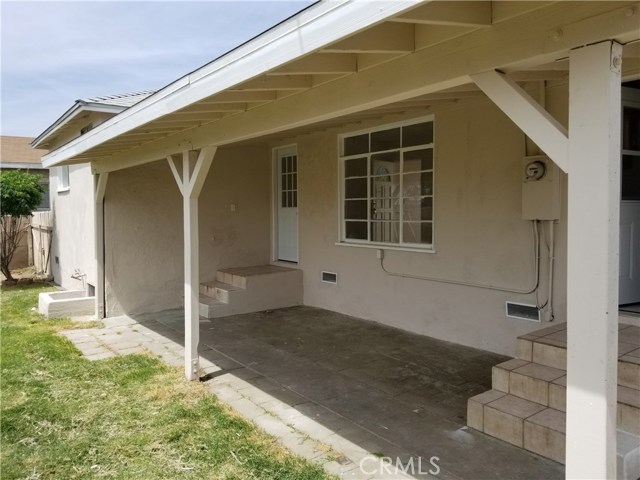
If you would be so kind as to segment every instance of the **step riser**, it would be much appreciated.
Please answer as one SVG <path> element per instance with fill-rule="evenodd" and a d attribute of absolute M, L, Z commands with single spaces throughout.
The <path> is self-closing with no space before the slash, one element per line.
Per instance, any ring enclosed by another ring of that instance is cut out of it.
<path fill-rule="evenodd" d="M 555 429 L 530 420 L 536 417 L 536 409 L 522 416 L 512 414 L 493 408 L 488 404 L 483 404 L 484 399 L 477 403 L 474 396 L 468 403 L 468 425 L 473 428 L 493 437 L 564 464 L 565 450 L 565 434 L 561 431 L 562 425 Z M 540 406 L 537 413 L 541 413 L 545 408 Z"/>
<path fill-rule="evenodd" d="M 545 406 L 564 412 L 566 411 L 566 386 L 561 381 L 563 377 L 548 381 L 523 375 L 515 371 L 511 371 L 495 366 L 492 370 L 492 389 L 502 392 Z M 640 435 L 640 408 L 619 401 L 617 411 L 617 425 L 619 429 L 633 434 Z M 628 391 L 627 396 L 635 396 L 637 391 Z M 627 398 L 627 402 L 634 403 Z M 640 396 L 640 390 L 636 395 Z"/>
<path fill-rule="evenodd" d="M 235 287 L 245 289 L 247 288 L 247 277 L 236 275 L 221 271 L 217 271 L 216 274 L 216 280 L 220 282 L 227 283 Z"/>
<path fill-rule="evenodd" d="M 207 318 L 216 318 L 288 307 L 302 304 L 302 270 L 269 265 L 232 268 L 216 271 L 216 280 L 200 285 L 201 301 L 201 314 Z"/>
<path fill-rule="evenodd" d="M 497 365 L 492 369 L 492 390 L 469 399 L 467 409 L 467 426 L 499 439 L 564 464 L 565 451 L 566 401 L 567 338 L 566 325 L 554 325 L 519 337 L 516 346 L 517 358 Z M 639 327 L 621 324 L 619 328 L 619 345 L 617 402 L 616 409 L 618 478 L 626 480 L 640 480 L 640 349 L 640 331 Z"/>
<path fill-rule="evenodd" d="M 559 369 L 566 370 L 567 366 L 566 357 L 566 349 L 557 346 L 544 344 L 524 339 L 517 339 L 517 358 L 543 365 Z"/>
<path fill-rule="evenodd" d="M 563 464 L 565 463 L 565 447 L 566 435 L 563 433 L 544 426 L 535 424 L 526 420 L 524 422 L 524 448 L 537 454 Z"/>
<path fill-rule="evenodd" d="M 228 304 L 233 302 L 235 297 L 241 296 L 244 290 L 229 290 L 222 287 L 217 287 L 205 285 L 200 285 L 200 290 L 199 288 L 201 294 L 219 301 Z"/>

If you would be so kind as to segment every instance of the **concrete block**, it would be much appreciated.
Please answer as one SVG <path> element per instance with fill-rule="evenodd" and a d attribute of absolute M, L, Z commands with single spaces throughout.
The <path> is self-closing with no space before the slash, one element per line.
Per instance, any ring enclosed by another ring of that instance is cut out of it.
<path fill-rule="evenodd" d="M 484 406 L 484 432 L 492 436 L 508 442 L 520 447 L 523 447 L 524 418 L 525 419 L 545 409 L 543 406 L 511 395 L 506 395 Z"/>
<path fill-rule="evenodd" d="M 95 313 L 95 297 L 89 297 L 84 290 L 66 290 L 68 291 L 44 292 L 39 294 L 39 300 L 38 311 L 47 318 L 59 318 L 83 315 L 91 315 Z"/>
<path fill-rule="evenodd" d="M 533 343 L 532 356 L 532 361 L 535 363 L 559 369 L 566 370 L 566 349 L 558 346 L 540 343 L 537 341 Z"/>
<path fill-rule="evenodd" d="M 509 393 L 509 372 L 516 368 L 526 365 L 528 361 L 517 358 L 519 359 L 512 359 L 497 365 L 492 368 L 492 389 L 508 393 Z"/>
<path fill-rule="evenodd" d="M 263 415 L 253 418 L 253 423 L 270 435 L 278 437 L 294 432 L 294 429 L 287 425 L 276 417 L 268 413 L 264 413 Z"/>
<path fill-rule="evenodd" d="M 250 421 L 265 414 L 265 410 L 261 408 L 246 398 L 237 398 L 233 397 L 223 401 L 228 404 L 228 405 L 246 419 Z"/>
<path fill-rule="evenodd" d="M 546 366 L 533 363 L 529 363 L 512 371 L 510 375 L 509 392 L 513 395 L 547 406 L 549 403 L 549 383 L 552 381 L 565 375 L 565 371 Z"/>
<path fill-rule="evenodd" d="M 528 361 L 532 361 L 532 354 L 533 342 L 530 340 L 522 338 L 518 338 L 516 346 L 516 354 L 517 358 Z"/>
<path fill-rule="evenodd" d="M 565 455 L 565 442 L 566 420 L 564 412 L 548 408 L 526 419 L 524 423 L 524 448 L 528 450 L 561 463 L 564 463 Z"/>
<path fill-rule="evenodd" d="M 549 407 L 561 411 L 566 411 L 566 376 L 564 376 L 556 380 L 555 380 L 549 384 Z"/>
<path fill-rule="evenodd" d="M 499 367 L 500 366 L 493 366 L 492 369 L 492 388 L 502 392 L 509 393 L 509 379 L 510 371 Z"/>
<path fill-rule="evenodd" d="M 86 356 L 87 359 L 91 361 L 102 360 L 114 357 L 115 355 L 113 352 L 107 351 L 103 353 L 97 353 L 90 355 Z"/>
<path fill-rule="evenodd" d="M 495 390 L 490 390 L 468 399 L 467 404 L 467 425 L 470 427 L 480 431 L 484 431 L 484 405 L 497 399 L 503 397 L 506 393 Z"/>

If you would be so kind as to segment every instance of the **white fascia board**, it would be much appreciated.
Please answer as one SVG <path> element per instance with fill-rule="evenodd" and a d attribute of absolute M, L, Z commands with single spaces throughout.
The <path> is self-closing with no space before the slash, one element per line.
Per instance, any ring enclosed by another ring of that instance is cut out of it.
<path fill-rule="evenodd" d="M 240 83 L 265 73 L 354 33 L 381 22 L 425 1 L 421 0 L 383 0 L 374 2 L 367 0 L 330 0 L 320 2 L 209 64 L 185 76 L 75 140 L 43 157 L 43 164 L 47 167 L 55 166 L 107 141 L 138 127 Z"/>
<path fill-rule="evenodd" d="M 78 101 L 69 109 L 50 126 L 34 140 L 31 143 L 32 148 L 36 148 L 49 138 L 61 128 L 75 118 L 81 113 L 85 111 L 113 113 L 118 114 L 128 107 L 80 101 Z"/>

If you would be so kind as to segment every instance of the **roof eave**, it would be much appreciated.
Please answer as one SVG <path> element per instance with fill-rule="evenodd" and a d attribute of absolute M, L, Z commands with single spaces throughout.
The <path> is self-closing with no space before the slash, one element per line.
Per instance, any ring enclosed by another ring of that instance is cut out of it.
<path fill-rule="evenodd" d="M 76 100 L 75 104 L 72 106 L 44 131 L 31 142 L 32 148 L 38 148 L 61 128 L 80 114 L 85 111 L 103 112 L 114 113 L 119 113 L 127 108 L 127 107 L 113 105 L 108 105 L 80 100 Z"/>
<path fill-rule="evenodd" d="M 374 9 L 368 1 L 355 2 L 341 0 L 329 2 L 320 2 L 304 10 L 297 15 L 212 62 L 179 79 L 87 133 L 43 157 L 43 165 L 50 167 L 64 163 L 72 163 L 73 158 L 92 148 L 135 128 L 255 77 L 318 50 L 355 32 L 383 21 L 425 1 L 421 0 L 390 0 L 378 2 Z"/>

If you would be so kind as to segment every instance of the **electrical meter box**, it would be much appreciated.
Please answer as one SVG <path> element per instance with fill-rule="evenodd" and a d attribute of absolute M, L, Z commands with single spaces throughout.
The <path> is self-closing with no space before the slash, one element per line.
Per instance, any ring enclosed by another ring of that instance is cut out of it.
<path fill-rule="evenodd" d="M 527 156 L 522 159 L 522 216 L 524 220 L 559 220 L 561 203 L 560 170 L 547 156 Z"/>

